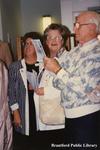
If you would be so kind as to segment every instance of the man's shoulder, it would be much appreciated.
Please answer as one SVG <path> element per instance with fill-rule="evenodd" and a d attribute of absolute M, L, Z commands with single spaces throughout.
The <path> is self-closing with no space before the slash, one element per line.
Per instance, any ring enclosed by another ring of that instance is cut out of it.
<path fill-rule="evenodd" d="M 100 51 L 100 40 L 96 46 Z"/>

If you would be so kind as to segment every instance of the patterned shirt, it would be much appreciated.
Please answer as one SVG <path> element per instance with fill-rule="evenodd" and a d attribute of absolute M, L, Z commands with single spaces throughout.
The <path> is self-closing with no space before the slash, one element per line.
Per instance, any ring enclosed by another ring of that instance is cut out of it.
<path fill-rule="evenodd" d="M 68 117 L 72 117 L 70 118 L 82 116 L 96 111 L 99 110 L 100 110 L 100 41 L 96 40 L 98 39 L 94 39 L 81 46 L 79 45 L 73 49 L 68 53 L 64 53 L 66 54 L 62 56 L 62 60 L 64 61 L 59 60 L 59 62 L 62 68 L 58 73 L 56 77 L 55 77 L 53 81 L 54 87 L 59 88 L 57 89 L 61 90 L 61 102 L 65 109 L 66 115 Z"/>

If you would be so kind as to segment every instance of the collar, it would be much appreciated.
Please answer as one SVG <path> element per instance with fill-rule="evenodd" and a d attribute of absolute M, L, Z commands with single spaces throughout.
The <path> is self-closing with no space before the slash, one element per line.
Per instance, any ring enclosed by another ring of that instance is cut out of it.
<path fill-rule="evenodd" d="M 95 38 L 91 40 L 83 44 L 84 45 L 79 44 L 79 47 L 82 47 L 90 45 L 96 41 L 99 41 L 97 40 L 99 39 Z"/>
<path fill-rule="evenodd" d="M 65 50 L 64 46 L 63 48 L 62 48 L 57 52 L 56 57 L 59 58 Z"/>

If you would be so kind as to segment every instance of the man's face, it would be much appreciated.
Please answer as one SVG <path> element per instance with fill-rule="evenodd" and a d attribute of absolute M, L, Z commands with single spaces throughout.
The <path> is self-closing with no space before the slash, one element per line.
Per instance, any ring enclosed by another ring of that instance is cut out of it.
<path fill-rule="evenodd" d="M 74 29 L 76 37 L 76 40 L 80 42 L 78 43 L 85 44 L 83 43 L 87 42 L 95 37 L 96 33 L 96 28 L 95 24 L 91 23 L 89 23 L 89 17 L 84 14 L 82 14 L 78 16 L 75 23 Z"/>

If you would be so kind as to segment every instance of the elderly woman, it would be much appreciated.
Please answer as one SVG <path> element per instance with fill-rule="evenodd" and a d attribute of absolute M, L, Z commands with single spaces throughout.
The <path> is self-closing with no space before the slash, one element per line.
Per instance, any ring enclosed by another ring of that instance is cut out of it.
<path fill-rule="evenodd" d="M 6 68 L 3 62 L 0 59 L 0 150 L 12 150 L 12 127 L 10 118 L 10 114 L 8 104 L 7 88 L 8 86 L 8 73 Z"/>
<path fill-rule="evenodd" d="M 51 72 L 46 70 L 44 70 L 41 78 L 39 87 L 36 91 L 37 95 L 39 95 L 40 105 L 40 131 L 41 129 L 44 133 L 45 140 L 43 140 L 42 143 L 44 141 L 45 147 L 46 145 L 48 150 L 49 149 L 54 145 L 51 144 L 60 144 L 64 142 L 63 140 L 64 136 L 64 122 L 65 118 L 63 109 L 61 105 L 60 104 L 61 99 L 60 96 L 60 91 L 53 87 L 53 86 L 52 82 L 55 75 Z M 62 60 L 62 56 L 66 53 L 68 53 L 65 47 L 66 47 L 66 42 L 69 36 L 69 30 L 66 32 L 65 26 L 58 24 L 52 23 L 54 24 L 51 24 L 45 29 L 44 34 L 44 46 L 47 54 L 50 58 L 54 58 L 58 60 L 61 64 Z M 60 149 L 63 149 L 63 147 L 60 147 Z M 48 115 L 49 113 L 49 117 Z"/>
<path fill-rule="evenodd" d="M 13 63 L 9 66 L 9 102 L 13 117 L 13 121 L 15 130 L 14 139 L 14 148 L 18 149 L 19 150 L 26 149 L 30 149 L 35 147 L 36 137 L 36 131 L 37 129 L 36 124 L 37 126 L 36 119 L 36 104 L 34 100 L 34 88 L 32 82 L 30 81 L 31 77 L 34 77 L 35 81 L 41 67 L 40 63 L 37 61 L 37 55 L 36 53 L 37 49 L 35 48 L 32 40 L 36 39 L 41 40 L 41 36 L 39 33 L 35 32 L 28 32 L 30 33 L 26 33 L 23 39 L 24 41 L 24 58 Z M 29 77 L 30 75 L 30 79 Z"/>

